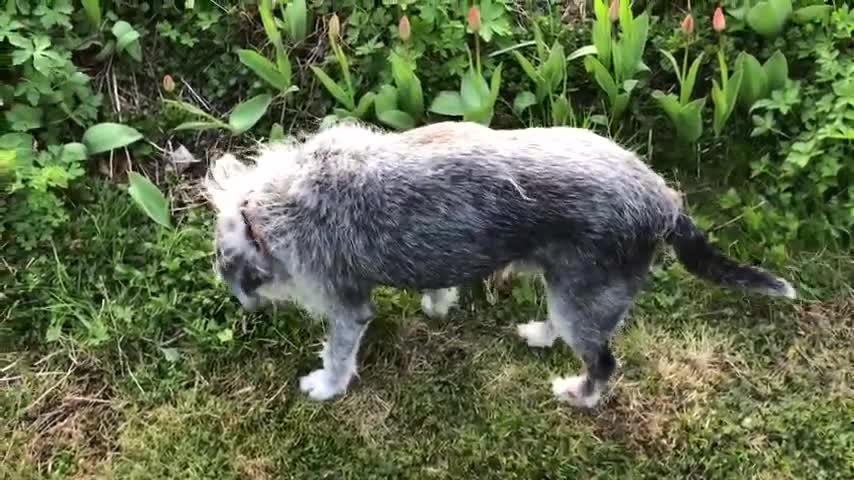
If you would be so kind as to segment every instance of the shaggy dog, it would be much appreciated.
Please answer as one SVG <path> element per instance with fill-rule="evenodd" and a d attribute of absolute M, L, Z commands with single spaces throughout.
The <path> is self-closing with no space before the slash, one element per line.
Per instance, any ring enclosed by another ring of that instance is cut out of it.
<path fill-rule="evenodd" d="M 547 290 L 548 319 L 518 325 L 518 333 L 532 347 L 549 347 L 560 337 L 585 361 L 586 373 L 552 381 L 554 395 L 583 408 L 596 406 L 616 365 L 607 340 L 633 301 L 661 243 L 671 244 L 680 262 L 692 273 L 720 285 L 752 289 L 771 295 L 795 298 L 791 284 L 760 269 L 736 263 L 712 247 L 682 207 L 680 196 L 631 152 L 588 130 L 563 127 L 495 130 L 472 123 L 443 122 L 400 133 L 388 133 L 353 123 L 344 123 L 321 130 L 304 141 L 265 147 L 251 167 L 226 154 L 214 165 L 205 186 L 218 213 L 215 242 L 217 271 L 246 309 L 254 309 L 265 301 L 292 300 L 328 322 L 328 338 L 322 350 L 323 367 L 301 378 L 300 389 L 313 399 L 324 400 L 345 392 L 355 372 L 359 342 L 373 313 L 371 290 L 380 285 L 426 291 L 422 302 L 428 315 L 443 316 L 456 297 L 456 286 L 483 278 L 512 264 L 532 267 L 542 274 Z"/>

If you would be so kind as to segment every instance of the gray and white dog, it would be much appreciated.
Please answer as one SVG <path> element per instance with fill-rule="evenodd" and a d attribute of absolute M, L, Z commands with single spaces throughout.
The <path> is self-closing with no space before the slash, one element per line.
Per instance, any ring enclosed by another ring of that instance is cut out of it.
<path fill-rule="evenodd" d="M 609 347 L 609 335 L 624 316 L 650 267 L 659 243 L 672 245 L 680 262 L 693 274 L 724 286 L 748 288 L 772 295 L 795 298 L 795 289 L 786 281 L 755 267 L 740 265 L 713 248 L 682 207 L 680 196 L 631 152 L 589 130 L 569 128 L 540 128 L 497 130 L 471 123 L 442 122 L 401 133 L 388 133 L 351 122 L 325 128 L 303 141 L 264 147 L 250 167 L 227 155 L 216 161 L 206 181 L 207 192 L 218 212 L 215 243 L 217 271 L 246 309 L 253 309 L 266 301 L 291 300 L 328 321 L 328 338 L 322 350 L 323 367 L 301 378 L 299 387 L 313 399 L 324 400 L 345 392 L 355 372 L 359 342 L 373 313 L 371 291 L 381 285 L 426 291 L 422 304 L 429 315 L 442 316 L 456 297 L 456 286 L 483 278 L 512 264 L 533 266 L 545 279 L 549 311 L 547 320 L 518 324 L 518 333 L 533 347 L 549 347 L 560 337 L 585 361 L 586 373 L 552 381 L 553 394 L 580 407 L 596 406 L 616 365 Z"/>

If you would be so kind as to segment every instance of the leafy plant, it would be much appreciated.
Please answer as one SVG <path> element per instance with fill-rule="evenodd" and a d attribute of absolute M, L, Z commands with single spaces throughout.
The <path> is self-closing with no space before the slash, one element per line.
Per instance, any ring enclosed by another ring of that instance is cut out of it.
<path fill-rule="evenodd" d="M 687 68 L 687 47 L 681 68 L 671 53 L 662 50 L 662 54 L 670 61 L 676 73 L 680 87 L 680 93 L 678 97 L 671 93 L 666 94 L 658 89 L 651 94 L 670 119 L 676 130 L 678 137 L 684 141 L 690 143 L 696 142 L 702 134 L 702 111 L 706 100 L 705 96 L 692 101 L 691 99 L 698 72 L 704 55 L 700 54 L 691 65 L 690 69 Z"/>
<path fill-rule="evenodd" d="M 424 111 L 424 98 L 421 83 L 416 74 L 414 66 L 397 52 L 393 52 L 390 57 L 394 85 L 383 85 L 375 96 L 374 105 L 377 119 L 385 125 L 401 130 L 413 128 L 422 120 Z"/>
<path fill-rule="evenodd" d="M 725 57 L 723 53 L 720 49 L 718 52 L 718 61 L 720 69 L 720 85 L 716 80 L 712 79 L 712 98 L 714 106 L 713 127 L 716 138 L 721 135 L 724 126 L 734 110 L 741 86 L 744 73 L 744 69 L 736 69 L 730 77 Z"/>
<path fill-rule="evenodd" d="M 150 180 L 136 172 L 128 172 L 128 178 L 129 182 L 128 193 L 135 202 L 146 214 L 150 218 L 164 227 L 171 228 L 168 202 L 160 191 Z"/>
<path fill-rule="evenodd" d="M 762 64 L 752 55 L 746 52 L 741 52 L 737 58 L 735 64 L 735 70 L 743 70 L 743 77 L 738 100 L 740 105 L 749 109 L 757 100 L 768 98 L 773 91 L 783 88 L 788 80 L 788 63 L 782 52 L 778 49 Z"/>
<path fill-rule="evenodd" d="M 769 38 L 777 37 L 783 30 L 786 24 L 792 16 L 793 8 L 791 0 L 745 0 L 741 6 L 730 11 L 730 15 L 734 18 L 746 24 L 754 31 L 764 37 Z"/>
<path fill-rule="evenodd" d="M 175 107 L 200 119 L 182 123 L 173 129 L 177 131 L 186 130 L 222 129 L 228 131 L 233 135 L 239 135 L 251 129 L 266 113 L 273 99 L 272 94 L 259 94 L 237 105 L 229 114 L 226 122 L 187 102 L 176 100 L 164 100 L 165 104 Z"/>
<path fill-rule="evenodd" d="M 483 76 L 478 33 L 481 27 L 481 18 L 477 7 L 473 6 L 469 11 L 468 18 L 469 29 L 474 33 L 475 53 L 473 57 L 469 51 L 469 69 L 462 77 L 459 91 L 441 91 L 431 103 L 429 110 L 440 115 L 463 117 L 463 121 L 473 121 L 487 126 L 491 123 L 494 113 L 494 106 L 500 90 L 502 65 L 500 63 L 493 72 L 488 85 Z"/>
<path fill-rule="evenodd" d="M 619 0 L 618 15 L 620 30 L 618 37 L 614 38 L 612 34 L 612 25 L 608 6 L 604 0 L 594 0 L 595 20 L 592 29 L 592 44 L 578 49 L 568 56 L 570 60 L 583 57 L 586 70 L 593 75 L 594 80 L 607 95 L 611 120 L 619 119 L 626 110 L 633 91 L 639 82 L 635 77 L 637 73 L 649 70 L 642 60 L 648 35 L 649 21 L 647 12 L 635 17 L 631 11 L 629 0 Z"/>
<path fill-rule="evenodd" d="M 304 41 L 308 32 L 309 13 L 305 0 L 293 0 L 285 4 L 285 2 L 280 2 L 281 15 L 283 20 L 284 28 L 291 40 L 296 43 Z"/>
<path fill-rule="evenodd" d="M 311 70 L 340 106 L 333 109 L 334 114 L 326 117 L 323 121 L 327 122 L 337 118 L 354 118 L 363 119 L 369 113 L 374 99 L 374 92 L 367 92 L 357 100 L 357 93 L 350 70 L 349 62 L 338 42 L 338 37 L 340 30 L 340 21 L 336 15 L 332 15 L 328 35 L 330 47 L 340 68 L 344 81 L 343 87 L 331 78 L 327 73 L 317 66 L 311 65 Z"/>
<path fill-rule="evenodd" d="M 532 28 L 534 33 L 538 65 L 536 66 L 518 51 L 514 50 L 512 53 L 522 69 L 534 85 L 534 93 L 527 90 L 517 93 L 513 101 L 513 110 L 518 116 L 535 105 L 542 105 L 546 115 L 552 125 L 566 125 L 574 121 L 574 115 L 567 94 L 567 79 L 566 58 L 563 47 L 556 41 L 550 48 L 546 47 L 542 32 L 537 25 L 533 24 Z"/>

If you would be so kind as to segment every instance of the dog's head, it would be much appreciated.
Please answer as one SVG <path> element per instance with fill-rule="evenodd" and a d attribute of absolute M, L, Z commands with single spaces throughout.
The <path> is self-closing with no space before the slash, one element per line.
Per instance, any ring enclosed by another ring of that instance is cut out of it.
<path fill-rule="evenodd" d="M 243 307 L 251 311 L 261 306 L 269 295 L 263 294 L 285 283 L 286 275 L 272 256 L 264 239 L 259 234 L 251 206 L 247 201 L 247 195 L 251 192 L 252 170 L 230 155 L 225 155 L 215 162 L 205 182 L 206 191 L 217 212 L 214 243 L 216 255 L 215 260 L 215 269 L 218 275 L 230 288 Z"/>

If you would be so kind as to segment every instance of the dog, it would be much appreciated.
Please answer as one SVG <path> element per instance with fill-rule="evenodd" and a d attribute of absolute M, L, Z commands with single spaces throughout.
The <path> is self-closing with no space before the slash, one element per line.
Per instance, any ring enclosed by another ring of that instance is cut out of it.
<path fill-rule="evenodd" d="M 327 323 L 328 337 L 322 348 L 322 367 L 300 378 L 299 386 L 311 399 L 326 400 L 345 393 L 357 368 L 356 356 L 362 336 L 374 313 L 370 292 L 378 285 L 425 291 L 422 303 L 427 315 L 444 316 L 457 297 L 457 287 L 518 264 L 539 271 L 546 284 L 548 319 L 519 324 L 516 332 L 532 347 L 551 347 L 559 337 L 584 361 L 585 373 L 552 381 L 553 395 L 578 407 L 596 407 L 616 366 L 608 338 L 634 300 L 661 244 L 670 244 L 687 271 L 716 284 L 794 299 L 797 294 L 790 283 L 759 268 L 737 263 L 713 247 L 686 212 L 679 194 L 629 150 L 589 130 L 563 127 L 496 130 L 470 122 L 442 122 L 403 132 L 388 132 L 353 121 L 323 128 L 301 141 L 263 146 L 251 167 L 226 154 L 214 163 L 205 181 L 206 192 L 217 211 L 214 266 L 244 308 L 252 310 L 267 302 L 292 301 Z"/>

